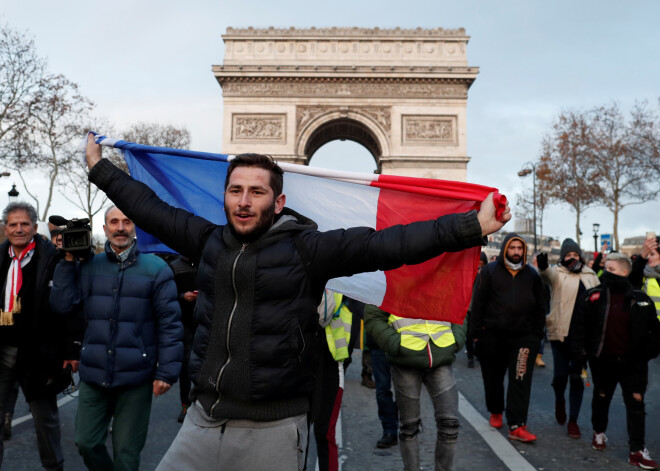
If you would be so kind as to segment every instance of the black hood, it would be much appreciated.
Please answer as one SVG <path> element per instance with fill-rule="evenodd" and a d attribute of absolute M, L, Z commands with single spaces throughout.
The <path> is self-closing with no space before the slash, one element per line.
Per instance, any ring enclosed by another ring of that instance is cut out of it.
<path fill-rule="evenodd" d="M 523 245 L 523 256 L 522 263 L 524 266 L 527 262 L 527 245 L 525 241 L 521 236 L 514 232 L 510 232 L 505 238 L 502 243 L 499 257 L 498 258 L 498 262 L 504 264 L 505 260 L 506 252 L 509 244 L 514 240 L 519 240 Z"/>

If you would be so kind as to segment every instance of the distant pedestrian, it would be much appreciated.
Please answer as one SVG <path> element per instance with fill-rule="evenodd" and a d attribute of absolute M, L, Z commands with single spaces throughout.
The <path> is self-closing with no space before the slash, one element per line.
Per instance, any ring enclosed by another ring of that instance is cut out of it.
<path fill-rule="evenodd" d="M 627 277 L 631 269 L 631 262 L 624 254 L 610 253 L 605 263 L 605 270 L 601 277 L 602 284 L 587 291 L 574 322 L 573 347 L 576 361 L 584 364 L 588 358 L 594 385 L 592 404 L 593 448 L 601 451 L 606 449 L 609 406 L 617 385 L 620 384 L 626 409 L 627 427 L 629 438 L 629 462 L 643 469 L 657 469 L 658 465 L 651 458 L 645 446 L 645 410 L 644 397 L 648 381 L 648 361 L 660 354 L 660 324 L 651 299 L 641 291 L 634 290 Z"/>
<path fill-rule="evenodd" d="M 555 419 L 561 426 L 566 423 L 565 389 L 570 379 L 569 405 L 568 436 L 575 439 L 580 438 L 581 434 L 577 421 L 581 406 L 584 390 L 584 383 L 581 376 L 582 367 L 573 360 L 571 344 L 572 334 L 572 319 L 575 311 L 579 308 L 580 302 L 587 290 L 600 284 L 596 273 L 585 264 L 580 247 L 574 240 L 568 238 L 563 241 L 560 251 L 559 263 L 549 269 L 547 254 L 542 253 L 537 257 L 539 270 L 544 281 L 550 285 L 551 289 L 550 313 L 546 319 L 547 335 L 552 347 L 554 372 L 552 385 L 555 393 Z"/>
<path fill-rule="evenodd" d="M 534 442 L 537 437 L 527 429 L 527 421 L 534 366 L 545 324 L 545 299 L 541 279 L 536 270 L 527 264 L 527 244 L 517 233 L 509 233 L 504 240 L 498 260 L 487 265 L 480 271 L 475 284 L 470 322 L 473 327 L 484 385 L 487 408 L 490 414 L 489 424 L 495 428 L 502 428 L 502 417 L 505 410 L 510 439 L 525 442 Z M 508 373 L 508 382 L 506 404 L 504 398 L 504 377 Z"/>
<path fill-rule="evenodd" d="M 635 288 L 643 290 L 652 300 L 654 304 L 658 318 L 660 319 L 660 253 L 659 242 L 660 238 L 656 237 L 647 237 L 643 245 L 640 256 L 635 259 L 633 263 L 632 271 L 629 278 L 631 283 Z"/>

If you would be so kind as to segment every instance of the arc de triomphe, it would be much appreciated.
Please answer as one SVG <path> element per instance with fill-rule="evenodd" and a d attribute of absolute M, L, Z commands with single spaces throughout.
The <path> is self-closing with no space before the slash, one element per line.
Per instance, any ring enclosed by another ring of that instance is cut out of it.
<path fill-rule="evenodd" d="M 225 51 L 223 64 L 212 68 L 223 91 L 223 153 L 233 154 L 248 152 L 266 153 L 281 161 L 307 164 L 315 151 L 328 142 L 338 139 L 350 139 L 370 150 L 381 173 L 465 181 L 468 158 L 466 154 L 466 114 L 467 92 L 478 73 L 478 68 L 467 66 L 466 47 L 469 39 L 464 30 L 426 29 L 333 28 L 285 29 L 228 28 L 223 36 Z"/>

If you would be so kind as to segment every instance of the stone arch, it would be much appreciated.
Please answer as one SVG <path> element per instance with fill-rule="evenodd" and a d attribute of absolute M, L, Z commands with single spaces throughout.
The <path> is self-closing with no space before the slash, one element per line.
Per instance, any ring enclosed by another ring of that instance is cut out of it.
<path fill-rule="evenodd" d="M 223 93 L 223 127 L 222 152 L 230 154 L 249 152 L 266 153 L 283 162 L 307 164 L 313 152 L 326 142 L 337 139 L 351 139 L 365 146 L 373 155 L 381 173 L 458 180 L 465 180 L 467 175 L 466 115 L 467 93 L 478 73 L 478 68 L 467 65 L 466 48 L 469 39 L 464 30 L 424 29 L 334 28 L 282 29 L 228 28 L 224 35 L 225 51 L 223 65 L 212 66 Z"/>
<path fill-rule="evenodd" d="M 334 140 L 351 140 L 363 146 L 370 152 L 378 167 L 382 156 L 388 156 L 390 152 L 388 138 L 384 128 L 363 112 L 357 111 L 335 110 L 329 109 L 322 112 L 305 123 L 299 133 L 296 145 L 296 154 L 304 158 L 305 164 L 309 164 L 310 159 L 320 147 Z"/>

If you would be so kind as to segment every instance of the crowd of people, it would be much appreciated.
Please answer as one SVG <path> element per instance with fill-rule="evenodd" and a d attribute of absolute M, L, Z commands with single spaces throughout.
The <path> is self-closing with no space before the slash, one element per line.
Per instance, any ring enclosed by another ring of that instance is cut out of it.
<path fill-rule="evenodd" d="M 478 210 L 388 229 L 352 228 L 320 232 L 312 221 L 286 207 L 282 170 L 267 155 L 245 154 L 231 161 L 225 182 L 224 209 L 228 223 L 222 226 L 161 201 L 151 190 L 102 158 L 100 147 L 89 136 L 86 153 L 90 179 L 114 201 L 104 216 L 105 248 L 101 253 L 73 253 L 62 246 L 61 227 L 51 228 L 52 242 L 37 234 L 37 212 L 28 203 L 9 203 L 2 215 L 7 239 L 0 248 L 0 303 L 0 418 L 4 416 L 18 382 L 33 415 L 41 464 L 48 470 L 64 469 L 56 395 L 71 383 L 71 372 L 79 372 L 80 380 L 74 440 L 89 470 L 137 470 L 147 435 L 152 398 L 167 392 L 176 381 L 181 381 L 180 429 L 157 470 L 230 469 L 305 470 L 308 436 L 313 429 L 321 471 L 339 469 L 335 430 L 344 387 L 344 374 L 364 324 L 372 362 L 362 370 L 363 385 L 374 388 L 384 435 L 375 443 L 380 449 L 399 445 L 405 470 L 420 470 L 421 392 L 423 383 L 432 399 L 436 429 L 435 470 L 451 470 L 459 437 L 458 390 L 452 365 L 464 345 L 480 362 L 490 426 L 501 429 L 506 418 L 509 439 L 529 443 L 538 439 L 528 428 L 527 417 L 534 368 L 545 336 L 551 342 L 554 364 L 555 417 L 573 439 L 581 435 L 577 422 L 584 389 L 580 374 L 589 364 L 595 385 L 592 404 L 593 448 L 605 450 L 608 410 L 615 386 L 622 385 L 630 438 L 630 462 L 646 469 L 658 469 L 644 445 L 644 400 L 650 359 L 660 354 L 660 258 L 657 241 L 649 239 L 634 263 L 621 254 L 607 254 L 601 276 L 587 266 L 580 248 L 570 238 L 563 242 L 558 265 L 549 266 L 546 254 L 529 255 L 523 237 L 509 233 L 496 260 L 489 263 L 482 256 L 467 319 L 463 324 L 394 315 L 372 305 L 364 305 L 325 288 L 330 279 L 366 271 L 387 270 L 484 244 L 484 237 L 501 229 L 511 217 L 508 206 L 498 218 L 491 194 Z M 135 241 L 135 224 L 181 254 L 169 257 L 140 252 Z M 112 456 L 104 444 L 112 429 Z M 566 414 L 565 390 L 569 385 L 569 408 Z M 503 381 L 509 377 L 506 399 Z"/>

